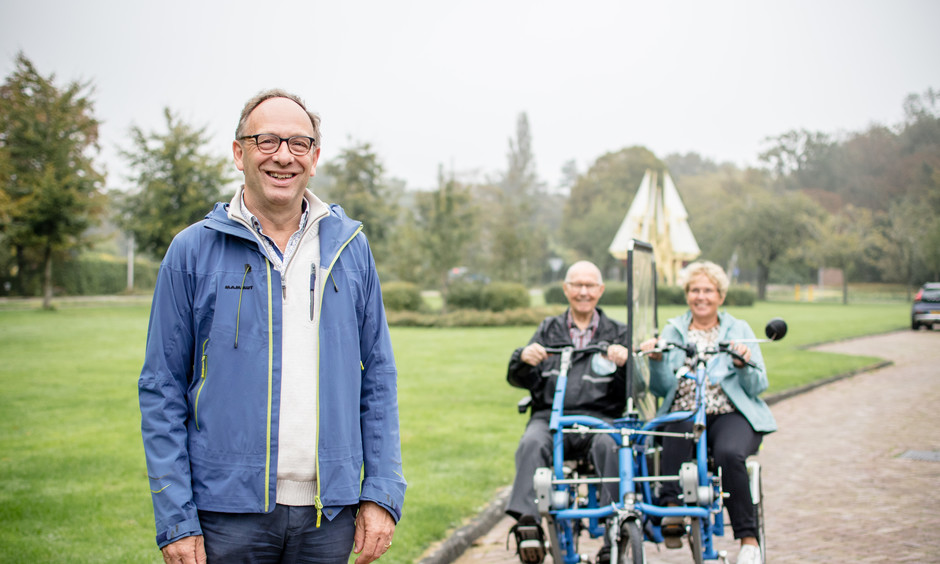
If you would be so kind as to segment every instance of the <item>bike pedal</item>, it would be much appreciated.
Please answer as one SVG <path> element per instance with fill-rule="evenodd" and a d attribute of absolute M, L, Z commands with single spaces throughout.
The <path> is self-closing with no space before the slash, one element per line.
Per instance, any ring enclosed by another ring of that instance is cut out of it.
<path fill-rule="evenodd" d="M 543 562 L 545 555 L 545 549 L 544 545 L 540 540 L 533 539 L 523 541 L 517 546 L 520 559 L 524 564 L 540 564 Z"/>
<path fill-rule="evenodd" d="M 683 544 L 681 536 L 664 536 L 664 545 L 669 549 L 678 549 L 682 548 Z"/>

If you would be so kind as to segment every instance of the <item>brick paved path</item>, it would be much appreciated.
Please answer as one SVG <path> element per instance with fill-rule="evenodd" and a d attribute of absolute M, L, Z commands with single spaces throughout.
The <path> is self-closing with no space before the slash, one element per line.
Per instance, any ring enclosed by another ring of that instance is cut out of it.
<path fill-rule="evenodd" d="M 940 462 L 900 457 L 909 450 L 940 453 L 940 332 L 906 331 L 823 346 L 817 350 L 877 356 L 895 361 L 894 366 L 842 380 L 775 404 L 772 408 L 781 430 L 765 438 L 760 458 L 764 470 L 765 509 L 767 513 L 768 563 L 806 562 L 940 562 Z M 507 563 L 519 562 L 505 546 L 510 519 L 502 520 L 459 558 L 456 564 Z M 692 562 L 688 549 L 668 550 L 646 542 L 647 559 L 651 564 Z M 729 529 L 717 547 L 727 550 L 731 563 L 738 552 Z"/>

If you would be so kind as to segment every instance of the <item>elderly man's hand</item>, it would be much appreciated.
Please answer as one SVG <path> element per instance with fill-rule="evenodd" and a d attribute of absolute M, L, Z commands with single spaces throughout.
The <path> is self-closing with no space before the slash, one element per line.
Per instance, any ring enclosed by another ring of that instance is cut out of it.
<path fill-rule="evenodd" d="M 613 344 L 608 347 L 606 355 L 608 359 L 615 363 L 618 366 L 624 366 L 630 355 L 629 350 L 624 346 L 617 344 Z"/>
<path fill-rule="evenodd" d="M 521 353 L 520 357 L 523 362 L 532 366 L 536 366 L 547 358 L 548 354 L 543 346 L 538 343 L 532 343 L 524 348 Z"/>
<path fill-rule="evenodd" d="M 374 561 L 384 554 L 392 544 L 395 528 L 395 522 L 391 515 L 379 505 L 370 501 L 366 501 L 360 506 L 356 521 L 353 552 L 359 555 L 354 564 L 368 564 Z"/>
<path fill-rule="evenodd" d="M 204 539 L 202 535 L 185 537 L 169 544 L 162 548 L 163 559 L 166 564 L 206 564 L 207 560 L 204 544 Z"/>

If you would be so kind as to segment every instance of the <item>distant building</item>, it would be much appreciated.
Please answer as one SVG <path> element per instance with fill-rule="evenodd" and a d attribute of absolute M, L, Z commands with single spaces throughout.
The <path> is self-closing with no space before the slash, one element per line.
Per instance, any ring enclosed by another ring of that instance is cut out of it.
<path fill-rule="evenodd" d="M 821 287 L 842 287 L 843 283 L 843 272 L 841 269 L 831 268 L 820 268 L 818 271 L 818 285 Z"/>
<path fill-rule="evenodd" d="M 658 172 L 647 170 L 628 211 L 609 248 L 610 254 L 619 260 L 625 260 L 632 238 L 652 244 L 658 273 L 661 281 L 668 285 L 674 285 L 679 271 L 684 265 L 700 256 L 701 251 L 688 224 L 688 215 L 669 173 L 664 170 L 662 186 L 657 183 Z"/>

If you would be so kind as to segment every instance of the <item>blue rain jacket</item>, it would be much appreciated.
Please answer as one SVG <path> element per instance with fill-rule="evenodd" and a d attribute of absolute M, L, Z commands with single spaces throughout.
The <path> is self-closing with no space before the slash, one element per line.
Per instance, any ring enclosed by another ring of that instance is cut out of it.
<path fill-rule="evenodd" d="M 142 431 L 154 508 L 158 547 L 201 532 L 196 509 L 243 513 L 272 512 L 275 504 L 281 357 L 281 275 L 269 262 L 260 243 L 247 227 L 228 218 L 227 205 L 219 202 L 204 220 L 185 229 L 173 241 L 160 268 L 152 304 L 145 361 L 138 383 Z M 319 224 L 323 295 L 316 309 L 320 316 L 318 348 L 317 509 L 330 520 L 341 507 L 372 500 L 387 509 L 396 520 L 400 519 L 406 485 L 402 470 L 397 399 L 397 374 L 375 264 L 360 222 L 350 220 L 339 206 L 333 205 Z"/>

